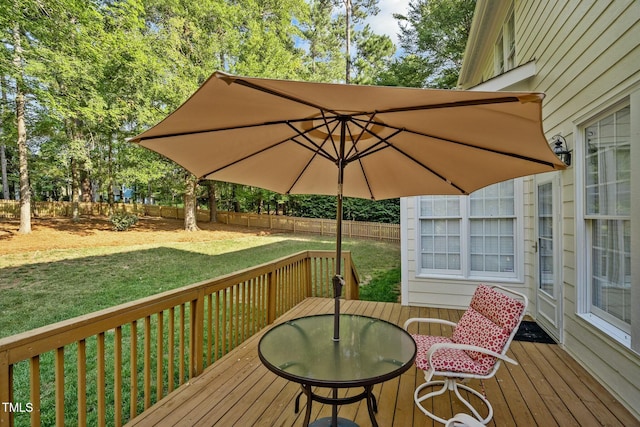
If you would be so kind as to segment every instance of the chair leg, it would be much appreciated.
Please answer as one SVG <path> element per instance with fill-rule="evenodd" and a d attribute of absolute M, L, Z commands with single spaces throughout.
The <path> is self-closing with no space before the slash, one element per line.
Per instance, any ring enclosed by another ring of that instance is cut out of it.
<path fill-rule="evenodd" d="M 493 416 L 493 410 L 492 406 L 488 400 L 483 394 L 472 388 L 468 386 L 461 384 L 456 383 L 456 387 L 454 389 L 455 393 L 459 399 L 473 414 L 477 420 L 486 425 L 490 421 Z M 461 388 L 473 394 L 483 402 L 488 409 L 488 413 L 487 417 L 483 418 L 475 408 L 471 405 L 472 404 L 460 395 L 459 388 Z"/>
<path fill-rule="evenodd" d="M 481 423 L 485 425 L 490 421 L 493 415 L 493 410 L 491 405 L 487 399 L 482 394 L 468 386 L 457 383 L 453 378 L 445 378 L 444 380 L 432 381 L 426 382 L 417 387 L 414 393 L 414 400 L 419 409 L 426 415 L 434 420 L 443 424 L 447 423 L 446 419 L 439 417 L 425 407 L 423 403 L 427 400 L 443 394 L 448 391 L 453 391 L 457 397 L 471 412 L 476 419 Z M 481 400 L 488 407 L 488 416 L 483 418 L 470 402 L 461 395 L 458 388 L 461 388 L 473 394 Z M 431 387 L 436 387 L 441 385 L 441 388 L 421 396 L 420 393 L 425 389 Z"/>

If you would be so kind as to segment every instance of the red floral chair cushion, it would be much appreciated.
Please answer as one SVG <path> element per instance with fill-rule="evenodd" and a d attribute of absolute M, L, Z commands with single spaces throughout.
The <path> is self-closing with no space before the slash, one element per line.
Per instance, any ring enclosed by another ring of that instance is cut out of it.
<path fill-rule="evenodd" d="M 436 336 L 412 335 L 417 345 L 418 350 L 415 364 L 419 369 L 426 370 L 430 368 L 427 352 L 434 343 L 456 343 L 477 346 L 500 354 L 512 331 L 518 323 L 521 314 L 525 307 L 523 303 L 484 285 L 479 285 L 473 297 L 469 308 L 460 319 L 451 338 Z M 437 371 L 445 371 L 467 373 L 479 375 L 487 375 L 492 369 L 496 362 L 496 358 L 477 351 L 467 351 L 455 349 L 440 349 L 435 352 L 432 358 L 433 368 Z"/>
<path fill-rule="evenodd" d="M 520 316 L 525 308 L 523 302 L 512 298 L 490 287 L 481 284 L 477 288 L 471 300 L 470 307 L 476 310 L 496 324 L 504 328 L 510 333 L 518 323 Z"/>
<path fill-rule="evenodd" d="M 480 375 L 486 375 L 485 368 L 480 364 L 474 360 L 463 350 L 445 348 L 436 351 L 433 357 L 433 368 L 438 371 L 462 372 Z M 418 350 L 415 361 L 416 368 L 427 371 L 430 367 L 427 353 L 431 346 L 436 343 L 453 343 L 449 338 L 436 336 L 412 335 L 417 345 Z"/>

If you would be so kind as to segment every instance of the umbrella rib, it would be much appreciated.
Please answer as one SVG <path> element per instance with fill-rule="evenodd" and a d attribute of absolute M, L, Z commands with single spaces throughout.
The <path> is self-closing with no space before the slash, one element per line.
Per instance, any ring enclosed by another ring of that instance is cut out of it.
<path fill-rule="evenodd" d="M 352 147 L 349 151 L 345 156 L 347 158 L 351 157 L 351 153 L 355 151 L 357 155 L 357 145 L 366 131 L 373 135 L 374 133 L 368 130 L 369 125 L 374 121 L 375 113 L 369 116 L 369 118 L 367 122 L 364 126 L 360 125 L 357 121 L 351 118 L 351 122 L 362 129 L 362 131 L 354 142 L 353 137 L 351 134 L 351 130 L 349 129 L 350 136 L 353 143 Z"/>
<path fill-rule="evenodd" d="M 395 150 L 407 158 L 420 166 L 464 194 L 468 194 L 468 192 L 442 175 L 437 172 L 427 165 L 421 162 L 409 154 L 405 152 L 388 141 L 391 138 L 405 130 L 405 129 L 398 128 L 391 126 L 386 126 L 396 130 L 396 132 L 386 138 L 382 138 L 374 133 L 371 133 L 380 140 L 380 141 L 361 153 L 355 153 L 358 154 L 349 161 L 358 160 L 362 168 L 361 159 L 376 152 L 380 151 L 386 148 L 390 148 Z M 354 124 L 361 126 L 361 125 L 354 120 Z M 386 144 L 386 146 L 380 147 L 381 144 Z M 370 194 L 373 196 L 370 190 Z M 374 147 L 379 147 L 375 149 Z"/>
<path fill-rule="evenodd" d="M 463 194 L 466 195 L 470 193 L 465 190 L 439 173 L 434 170 L 433 169 L 397 147 L 393 145 L 389 144 L 389 148 L 393 149 L 400 153 L 410 160 L 419 165 L 423 168 L 431 173 L 446 183 L 450 185 L 455 188 Z"/>
<path fill-rule="evenodd" d="M 469 148 L 491 153 L 501 155 L 507 156 L 548 166 L 550 166 L 556 169 L 556 165 L 551 162 L 527 156 L 489 148 L 450 139 L 413 130 L 412 129 L 402 128 L 381 122 L 375 122 L 375 124 L 402 132 L 402 131 L 425 137 L 433 138 L 433 139 L 462 146 Z M 386 141 L 381 141 L 386 143 L 392 146 L 390 142 Z M 371 151 L 365 155 L 372 155 Z"/>
<path fill-rule="evenodd" d="M 365 181 L 371 199 L 375 201 L 375 197 L 372 190 L 369 180 L 360 156 L 358 152 L 357 143 L 361 137 L 364 132 L 359 134 L 358 141 L 355 141 L 346 157 L 350 157 L 352 152 L 355 152 L 355 156 L 351 158 L 356 160 L 359 166 Z M 373 118 L 373 115 L 370 120 L 370 122 Z M 351 135 L 351 131 L 350 132 Z"/>
<path fill-rule="evenodd" d="M 329 126 L 330 122 L 328 121 L 324 111 L 320 110 L 325 128 L 326 126 L 327 136 L 325 142 L 330 140 L 332 144 L 330 145 L 333 147 L 335 155 L 336 163 L 338 162 L 341 156 L 336 145 L 336 140 L 335 142 L 333 138 L 334 132 L 341 123 L 345 121 L 344 117 L 340 118 L 336 118 L 335 125 L 332 130 Z"/>
<path fill-rule="evenodd" d="M 318 145 L 309 138 L 307 134 L 312 131 L 324 126 L 324 124 L 310 129 L 306 132 L 302 132 L 289 123 L 287 123 L 292 130 L 305 139 L 311 145 L 316 148 L 314 149 L 301 142 L 296 141 L 293 137 L 291 140 L 295 142 L 301 146 L 313 152 L 321 155 L 331 161 L 335 163 L 336 159 L 330 156 L 332 155 L 321 146 L 327 141 L 323 141 L 322 145 Z"/>
<path fill-rule="evenodd" d="M 287 138 L 270 145 L 250 154 L 217 168 L 202 175 L 200 178 L 216 173 L 227 168 L 244 161 L 250 158 L 254 157 L 280 145 L 286 143 L 287 141 L 294 140 L 291 138 Z M 297 143 L 297 141 L 293 141 Z"/>
<path fill-rule="evenodd" d="M 221 132 L 225 131 L 246 129 L 267 126 L 271 126 L 294 123 L 305 122 L 309 121 L 309 118 L 301 118 L 297 119 L 292 119 L 271 121 L 224 127 L 199 130 L 180 132 L 170 133 L 152 136 L 143 137 L 136 141 L 135 139 L 133 142 L 139 143 L 143 141 L 148 141 L 158 139 L 177 137 L 189 135 L 195 135 L 207 133 Z M 313 129 L 319 128 L 319 126 Z"/>
<path fill-rule="evenodd" d="M 518 97 L 512 96 L 507 97 L 501 97 L 486 99 L 472 100 L 449 102 L 450 103 L 431 104 L 412 106 L 391 108 L 382 110 L 376 110 L 376 114 L 383 114 L 401 112 L 426 110 L 448 108 L 452 108 L 470 106 L 486 105 L 515 102 L 522 102 Z"/>
<path fill-rule="evenodd" d="M 234 78 L 231 83 L 240 85 L 272 95 L 291 101 L 317 109 L 321 111 L 325 111 L 334 114 L 339 115 L 339 113 L 333 110 L 300 98 L 277 91 L 273 89 L 270 89 L 254 83 L 248 81 L 241 78 Z"/>
<path fill-rule="evenodd" d="M 301 132 L 297 129 L 294 126 L 290 125 L 293 130 L 297 132 L 300 136 L 304 138 L 311 144 L 317 148 L 317 150 L 313 150 L 307 146 L 297 141 L 293 138 L 291 140 L 299 144 L 313 153 L 306 165 L 304 166 L 287 191 L 287 194 L 289 194 L 302 177 L 313 161 L 315 157 L 319 155 L 337 164 L 338 160 L 331 157 L 331 156 L 322 146 L 326 144 L 331 138 L 332 133 L 329 133 L 323 141 L 321 145 L 316 144 L 308 137 L 307 132 Z M 317 127 L 318 128 L 324 126 L 328 127 L 328 123 L 324 114 L 322 112 L 323 120 L 323 124 Z"/>

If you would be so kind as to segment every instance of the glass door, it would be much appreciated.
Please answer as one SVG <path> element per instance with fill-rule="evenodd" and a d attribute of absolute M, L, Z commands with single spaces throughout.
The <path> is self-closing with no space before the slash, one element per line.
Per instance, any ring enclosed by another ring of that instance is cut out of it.
<path fill-rule="evenodd" d="M 561 342 L 562 300 L 561 262 L 560 231 L 559 198 L 559 179 L 557 174 L 549 174 L 537 179 L 536 192 L 536 233 L 537 289 L 536 320 L 555 340 Z"/>

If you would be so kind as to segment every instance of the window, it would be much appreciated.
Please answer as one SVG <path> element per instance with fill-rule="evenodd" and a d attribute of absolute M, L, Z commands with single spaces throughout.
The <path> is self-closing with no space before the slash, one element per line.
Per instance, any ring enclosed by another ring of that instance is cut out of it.
<path fill-rule="evenodd" d="M 495 45 L 494 50 L 495 75 L 498 75 L 515 68 L 516 64 L 515 51 L 515 30 L 514 13 L 511 11 L 501 30 Z"/>
<path fill-rule="evenodd" d="M 520 225 L 522 221 L 521 215 L 516 207 L 521 203 L 521 180 L 510 180 L 481 189 L 468 196 L 424 196 L 420 198 L 420 270 L 422 275 L 451 275 L 463 278 L 473 278 L 482 277 L 516 279 L 520 270 L 516 261 L 522 258 L 518 253 L 517 246 Z"/>
<path fill-rule="evenodd" d="M 592 314 L 629 334 L 631 323 L 631 213 L 630 109 L 628 105 L 584 127 L 585 148 L 584 152 L 585 190 L 584 223 L 587 246 L 586 276 L 588 284 L 585 289 L 588 302 L 586 309 Z"/>

